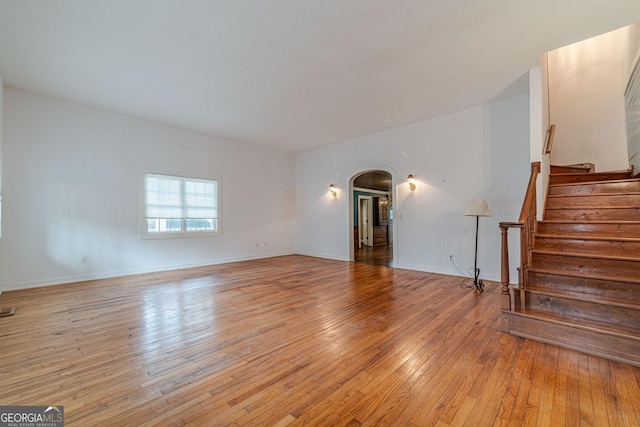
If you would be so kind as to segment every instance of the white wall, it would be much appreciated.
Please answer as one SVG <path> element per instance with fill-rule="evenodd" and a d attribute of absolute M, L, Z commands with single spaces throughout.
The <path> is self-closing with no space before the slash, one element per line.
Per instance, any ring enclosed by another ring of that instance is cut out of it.
<path fill-rule="evenodd" d="M 551 159 L 553 164 L 560 165 L 591 162 L 595 163 L 597 171 L 624 169 L 628 167 L 625 118 L 624 93 L 626 85 L 626 72 L 628 53 L 628 29 L 624 28 L 553 51 L 549 53 L 550 100 L 551 104 L 550 122 L 557 125 Z"/>
<path fill-rule="evenodd" d="M 3 153 L 3 109 L 4 89 L 4 85 L 2 75 L 0 75 L 0 267 L 2 267 L 2 262 L 3 258 L 2 253 L 2 223 L 3 225 L 2 216 L 2 201 L 3 165 L 2 155 Z M 4 287 L 3 282 L 0 277 L 0 294 L 2 294 Z"/>
<path fill-rule="evenodd" d="M 0 279 L 6 290 L 125 274 L 210 264 L 293 253 L 295 227 L 294 156 L 124 116 L 12 89 L 7 87 L 4 93 L 4 170 L 2 260 Z M 139 194 L 139 172 L 142 168 L 193 176 L 222 178 L 222 236 L 180 239 L 140 240 L 138 236 Z M 88 256 L 88 263 L 80 263 L 83 256 Z"/>
<path fill-rule="evenodd" d="M 365 170 L 380 169 L 391 171 L 395 186 L 394 202 L 395 214 L 394 226 L 395 266 L 404 268 L 459 275 L 448 259 L 451 253 L 460 268 L 466 273 L 474 261 L 475 218 L 462 215 L 474 197 L 485 197 L 493 211 L 494 217 L 480 219 L 479 264 L 482 278 L 500 281 L 500 239 L 499 222 L 517 220 L 530 171 L 529 150 L 529 101 L 527 95 L 517 97 L 296 155 L 297 216 L 296 251 L 305 254 L 344 260 L 349 260 L 350 212 L 349 181 L 355 175 Z M 512 282 L 517 282 L 518 246 L 511 247 Z M 411 193 L 405 180 L 410 172 L 418 180 L 417 189 Z M 327 192 L 330 182 L 339 188 L 338 196 L 334 198 Z"/>

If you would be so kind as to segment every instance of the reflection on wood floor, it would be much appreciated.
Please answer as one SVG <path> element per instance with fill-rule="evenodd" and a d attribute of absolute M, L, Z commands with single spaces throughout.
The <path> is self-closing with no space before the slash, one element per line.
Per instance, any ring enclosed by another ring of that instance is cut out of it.
<path fill-rule="evenodd" d="M 354 258 L 355 262 L 363 263 L 380 266 L 392 267 L 393 261 L 393 248 L 391 244 L 384 246 L 368 247 L 363 245 L 361 248 L 355 247 L 354 250 Z"/>

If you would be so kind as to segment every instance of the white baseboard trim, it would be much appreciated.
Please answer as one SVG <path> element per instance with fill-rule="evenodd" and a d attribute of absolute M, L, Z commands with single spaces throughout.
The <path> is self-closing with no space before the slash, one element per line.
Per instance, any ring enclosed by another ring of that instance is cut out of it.
<path fill-rule="evenodd" d="M 326 259 L 340 261 L 348 261 L 346 262 L 352 261 L 346 257 L 337 257 L 333 255 L 314 252 L 309 252 L 297 251 L 296 254 L 298 255 L 307 256 Z"/>

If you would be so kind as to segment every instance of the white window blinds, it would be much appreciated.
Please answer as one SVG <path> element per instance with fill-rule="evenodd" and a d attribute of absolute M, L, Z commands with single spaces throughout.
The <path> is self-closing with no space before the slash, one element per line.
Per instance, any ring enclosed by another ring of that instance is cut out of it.
<path fill-rule="evenodd" d="M 216 179 L 207 179 L 168 175 L 164 175 L 148 171 L 141 171 L 141 191 L 140 230 L 140 239 L 150 239 L 201 236 L 216 236 L 221 234 L 220 227 L 220 181 Z"/>
<path fill-rule="evenodd" d="M 192 179 L 184 179 L 185 211 L 185 217 L 188 219 L 213 218 L 218 218 L 218 208 L 217 204 L 218 194 L 217 183 L 216 181 Z"/>
<path fill-rule="evenodd" d="M 184 206 L 181 188 L 181 179 L 178 177 L 150 174 L 146 174 L 145 179 L 145 218 L 161 218 L 180 219 L 184 217 Z"/>

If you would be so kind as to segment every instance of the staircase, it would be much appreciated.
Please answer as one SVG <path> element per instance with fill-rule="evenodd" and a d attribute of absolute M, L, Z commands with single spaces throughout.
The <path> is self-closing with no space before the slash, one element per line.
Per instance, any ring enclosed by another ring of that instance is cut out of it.
<path fill-rule="evenodd" d="M 533 220 L 529 230 L 521 234 L 526 241 L 521 249 L 523 260 L 518 287 L 507 287 L 509 281 L 503 277 L 502 329 L 509 333 L 640 366 L 640 178 L 633 178 L 631 170 L 614 172 L 596 173 L 588 165 L 577 168 L 552 168 L 546 204 L 542 222 Z M 517 223 L 503 223 L 503 262 L 506 233 L 505 228 L 516 227 L 524 230 L 527 226 L 522 220 Z"/>

